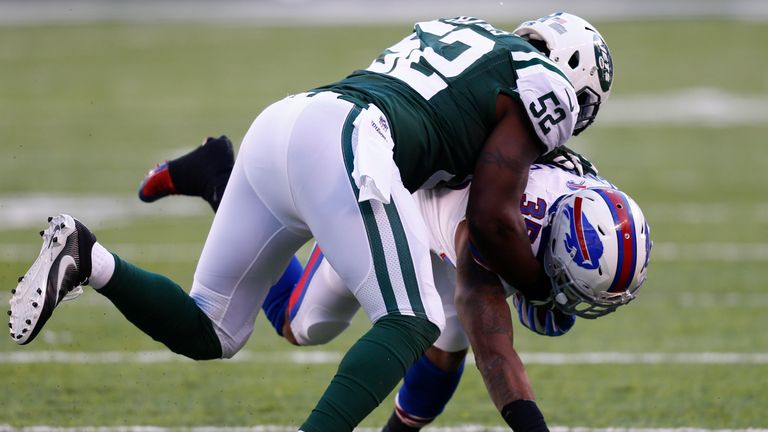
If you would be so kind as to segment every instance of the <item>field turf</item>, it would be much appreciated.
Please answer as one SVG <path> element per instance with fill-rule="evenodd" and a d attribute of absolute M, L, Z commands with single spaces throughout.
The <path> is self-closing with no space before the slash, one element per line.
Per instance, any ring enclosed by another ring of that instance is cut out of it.
<path fill-rule="evenodd" d="M 34 258 L 45 215 L 62 211 L 93 216 L 85 220 L 103 243 L 148 269 L 169 275 L 187 288 L 211 218 L 202 204 L 185 216 L 169 216 L 171 203 L 145 207 L 140 217 L 113 219 L 98 216 L 113 203 L 129 203 L 144 172 L 159 160 L 180 154 L 209 135 L 228 134 L 237 144 L 253 118 L 273 100 L 336 80 L 353 69 L 367 66 L 380 50 L 400 39 L 409 27 L 266 27 L 177 24 L 84 24 L 74 25 L 0 27 L 0 214 L 9 219 L 0 221 L 0 286 L 9 291 Z M 623 353 L 634 359 L 626 362 L 550 364 L 532 361 L 527 367 L 542 409 L 551 425 L 596 428 L 768 428 L 768 363 L 768 200 L 765 192 L 768 124 L 758 120 L 716 125 L 703 122 L 671 123 L 662 118 L 652 122 L 596 124 L 570 144 L 590 157 L 607 177 L 636 199 L 645 210 L 655 244 L 648 280 L 636 302 L 601 320 L 580 322 L 563 338 L 541 338 L 517 326 L 516 343 L 522 353 Z M 52 362 L 35 361 L 34 353 L 85 353 L 82 358 L 109 352 L 122 356 L 165 349 L 128 324 L 106 300 L 88 289 L 81 299 L 58 309 L 39 339 L 24 348 L 0 337 L 0 425 L 69 427 L 151 425 L 170 427 L 217 426 L 300 425 L 336 370 L 332 361 L 315 364 L 264 359 L 267 353 L 286 355 L 300 350 L 279 339 L 262 317 L 245 350 L 256 359 L 233 362 L 149 361 L 89 362 L 68 358 Z M 617 71 L 612 99 L 652 96 L 658 109 L 665 107 L 665 97 L 690 89 L 710 89 L 739 98 L 768 99 L 768 23 L 715 21 L 609 22 L 598 24 L 613 53 Z M 467 424 L 502 426 L 475 368 L 469 365 L 456 396 L 435 425 L 445 427 Z M 305 350 L 341 353 L 369 326 L 362 316 L 345 335 L 327 346 Z M 362 424 L 367 427 L 381 426 L 391 411 L 391 397 Z M 58 195 L 67 199 L 94 198 L 91 210 L 70 202 L 50 201 Z M 10 222 L 14 213 L 29 211 L 33 224 Z M 704 361 L 706 353 L 733 354 L 727 361 Z M 693 354 L 694 361 L 674 361 L 676 354 Z M 658 362 L 643 360 L 648 353 L 663 354 Z"/>

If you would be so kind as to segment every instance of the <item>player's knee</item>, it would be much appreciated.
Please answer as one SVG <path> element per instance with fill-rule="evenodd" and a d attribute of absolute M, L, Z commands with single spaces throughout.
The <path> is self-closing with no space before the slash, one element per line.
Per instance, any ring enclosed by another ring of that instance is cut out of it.
<path fill-rule="evenodd" d="M 211 329 L 209 339 L 215 342 L 219 347 L 220 354 L 218 358 L 225 359 L 231 358 L 241 350 L 245 345 L 253 331 L 253 327 L 242 327 L 237 329 L 227 328 L 208 318 L 211 325 Z M 215 343 L 211 341 L 211 346 Z"/>
<path fill-rule="evenodd" d="M 348 327 L 357 308 L 352 309 L 351 311 L 345 310 L 341 313 L 335 308 L 317 304 L 304 304 L 295 316 L 289 318 L 290 335 L 293 336 L 294 341 L 286 337 L 291 342 L 301 346 L 308 346 L 321 345 L 331 341 Z"/>
<path fill-rule="evenodd" d="M 198 326 L 189 328 L 187 334 L 177 334 L 173 337 L 168 337 L 160 339 L 156 339 L 165 344 L 173 352 L 184 356 L 194 360 L 210 360 L 222 358 L 226 358 L 225 344 L 222 343 L 215 325 L 214 325 L 201 313 Z"/>
<path fill-rule="evenodd" d="M 348 321 L 337 321 L 325 320 L 327 321 L 305 322 L 301 322 L 293 321 L 290 326 L 295 345 L 308 346 L 321 345 L 330 342 L 350 325 Z"/>
<path fill-rule="evenodd" d="M 445 372 L 455 372 L 463 368 L 464 363 L 468 350 L 464 349 L 453 352 L 445 351 L 436 347 L 433 345 L 426 350 L 425 355 L 436 367 Z"/>
<path fill-rule="evenodd" d="M 426 315 L 426 320 L 438 328 L 438 335 L 443 332 L 446 327 L 446 316 L 444 311 L 442 305 L 437 305 L 440 307 L 433 307 L 427 308 Z"/>
<path fill-rule="evenodd" d="M 291 328 L 290 321 L 286 320 L 283 325 L 282 330 L 282 337 L 287 341 L 293 345 L 300 346 Z"/>
<path fill-rule="evenodd" d="M 206 337 L 211 347 L 215 345 L 219 346 L 219 354 L 217 358 L 227 359 L 232 357 L 243 348 L 253 331 L 253 325 L 245 325 L 241 323 L 250 321 L 242 315 L 240 320 L 224 319 L 227 313 L 229 304 L 228 299 L 222 296 L 202 283 L 196 276 L 190 296 L 200 310 L 199 322 L 205 323 L 206 331 Z M 197 353 L 182 353 L 188 357 L 198 360 L 209 358 L 199 358 L 203 355 L 210 355 L 204 352 L 201 356 Z"/>
<path fill-rule="evenodd" d="M 451 313 L 446 313 L 446 324 L 439 337 L 434 343 L 434 347 L 445 352 L 454 352 L 465 351 L 469 346 L 469 342 L 467 337 L 455 312 Z"/>
<path fill-rule="evenodd" d="M 221 332 L 216 332 L 219 334 L 219 338 L 221 342 L 221 359 L 229 359 L 231 358 L 240 351 L 247 341 L 248 337 L 230 338 L 232 337 L 222 337 Z"/>
<path fill-rule="evenodd" d="M 437 340 L 441 332 L 441 328 L 432 320 L 420 317 L 407 315 L 389 314 L 376 321 L 375 325 L 391 328 L 401 335 L 406 340 L 410 340 L 414 347 L 419 347 L 420 354 L 422 353 Z"/>
<path fill-rule="evenodd" d="M 437 328 L 437 335 L 435 339 L 437 339 L 442 332 L 443 332 L 446 327 L 446 321 L 444 315 L 441 314 L 439 317 L 429 317 L 428 321 L 432 324 Z"/>

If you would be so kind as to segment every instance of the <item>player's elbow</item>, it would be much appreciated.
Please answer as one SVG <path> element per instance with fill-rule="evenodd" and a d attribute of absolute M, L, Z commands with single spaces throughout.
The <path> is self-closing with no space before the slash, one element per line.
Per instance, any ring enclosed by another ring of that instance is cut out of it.
<path fill-rule="evenodd" d="M 467 224 L 471 241 L 483 251 L 505 246 L 516 239 L 527 238 L 527 232 L 521 218 L 503 211 L 498 210 L 491 212 L 475 212 L 467 217 Z"/>

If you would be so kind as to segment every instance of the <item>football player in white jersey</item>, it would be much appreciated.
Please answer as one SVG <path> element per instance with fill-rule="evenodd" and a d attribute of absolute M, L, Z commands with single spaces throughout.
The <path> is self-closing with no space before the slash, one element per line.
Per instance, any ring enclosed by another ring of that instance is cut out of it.
<path fill-rule="evenodd" d="M 133 324 L 177 353 L 196 359 L 231 358 L 250 338 L 258 309 L 297 249 L 313 237 L 371 318 L 372 328 L 349 349 L 327 389 L 300 429 L 306 432 L 351 431 L 396 386 L 405 371 L 440 335 L 445 319 L 433 278 L 425 223 L 410 193 L 435 186 L 457 184 L 473 177 L 467 208 L 467 242 L 457 250 L 458 265 L 476 266 L 463 272 L 467 297 L 484 298 L 484 269 L 471 261 L 462 261 L 463 250 L 471 245 L 476 257 L 533 300 L 548 296 L 548 278 L 531 251 L 523 218 L 514 203 L 525 188 L 530 164 L 542 154 L 552 151 L 591 124 L 612 86 L 613 64 L 604 40 L 593 26 L 577 16 L 558 12 L 507 33 L 477 18 L 459 17 L 416 23 L 412 33 L 382 52 L 366 69 L 358 70 L 340 81 L 284 98 L 259 113 L 246 134 L 201 255 L 189 295 L 170 279 L 141 269 L 109 252 L 84 225 L 67 214 L 53 217 L 42 233 L 44 244 L 39 255 L 12 293 L 9 326 L 12 339 L 21 345 L 33 341 L 61 301 L 75 297 L 87 283 L 109 299 Z M 518 412 L 535 413 L 537 407 L 515 401 L 504 405 L 505 418 L 514 428 Z M 460 314 L 484 314 L 468 300 Z M 464 328 L 475 326 L 475 317 L 465 316 Z M 491 388 L 495 401 L 508 397 Z M 169 316 L 174 316 L 174 326 L 165 325 Z"/>
<path fill-rule="evenodd" d="M 554 290 L 547 302 L 531 302 L 498 277 L 506 295 L 512 295 L 519 322 L 540 335 L 561 336 L 571 329 L 577 316 L 593 319 L 608 313 L 633 299 L 646 277 L 650 248 L 650 236 L 642 212 L 634 201 L 598 175 L 592 163 L 564 147 L 537 161 L 530 169 L 528 183 L 520 202 L 520 210 L 526 220 L 531 248 L 542 260 L 546 259 Z M 408 371 L 395 401 L 395 409 L 383 432 L 411 432 L 420 430 L 440 414 L 459 383 L 469 342 L 460 322 L 455 301 L 457 246 L 466 234 L 465 220 L 469 188 L 464 186 L 417 191 L 414 195 L 428 228 L 433 270 L 446 318 L 446 325 L 440 337 Z M 308 346 L 327 343 L 348 327 L 360 304 L 315 245 L 302 274 L 297 259 L 291 265 L 279 284 L 272 288 L 263 306 L 266 315 L 279 334 L 295 345 Z M 139 197 L 146 202 L 177 194 L 203 197 L 215 211 L 219 203 L 212 190 L 224 191 L 232 159 L 232 145 L 226 137 L 208 139 L 204 145 L 177 159 L 164 162 L 148 173 L 139 188 Z M 512 359 L 518 363 L 519 396 L 533 402 L 533 393 L 517 355 Z M 483 340 L 475 343 L 476 350 L 489 349 Z M 480 351 L 478 361 L 489 361 Z"/>

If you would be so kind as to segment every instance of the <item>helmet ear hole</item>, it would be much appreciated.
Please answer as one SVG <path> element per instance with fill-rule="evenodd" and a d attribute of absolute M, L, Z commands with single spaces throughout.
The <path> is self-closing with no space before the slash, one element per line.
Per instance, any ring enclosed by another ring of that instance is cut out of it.
<path fill-rule="evenodd" d="M 567 63 L 572 69 L 576 69 L 578 66 L 580 62 L 580 55 L 579 51 L 575 51 L 571 57 L 569 59 Z"/>

